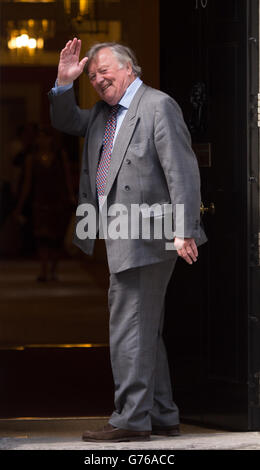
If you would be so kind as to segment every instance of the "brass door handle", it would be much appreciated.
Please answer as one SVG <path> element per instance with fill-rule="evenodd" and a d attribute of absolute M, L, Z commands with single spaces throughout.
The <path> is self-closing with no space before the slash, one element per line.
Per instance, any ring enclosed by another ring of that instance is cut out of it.
<path fill-rule="evenodd" d="M 210 213 L 208 214 L 214 215 L 215 213 L 215 204 L 212 202 L 211 202 L 208 207 L 205 207 L 203 203 L 201 203 L 200 210 L 201 214 L 204 215 L 206 213 Z"/>

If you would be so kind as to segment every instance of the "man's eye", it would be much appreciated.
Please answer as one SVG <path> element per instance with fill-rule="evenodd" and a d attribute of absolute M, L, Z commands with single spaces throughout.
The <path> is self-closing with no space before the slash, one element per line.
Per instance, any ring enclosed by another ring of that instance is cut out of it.
<path fill-rule="evenodd" d="M 92 75 L 89 77 L 90 81 L 96 80 L 95 79 L 95 75 Z"/>
<path fill-rule="evenodd" d="M 107 72 L 107 69 L 102 69 L 100 73 L 102 74 Z"/>

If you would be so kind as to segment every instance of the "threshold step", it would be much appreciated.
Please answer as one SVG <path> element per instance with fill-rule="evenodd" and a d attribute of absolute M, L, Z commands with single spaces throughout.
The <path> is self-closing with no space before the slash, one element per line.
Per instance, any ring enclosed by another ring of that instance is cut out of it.
<path fill-rule="evenodd" d="M 108 422 L 109 416 L 92 416 L 90 417 L 64 417 L 52 418 L 54 417 L 34 418 L 26 417 L 16 418 L 0 419 L 0 437 L 30 437 L 33 435 L 42 434 L 80 434 L 87 429 L 92 430 L 97 430 L 102 428 Z"/>

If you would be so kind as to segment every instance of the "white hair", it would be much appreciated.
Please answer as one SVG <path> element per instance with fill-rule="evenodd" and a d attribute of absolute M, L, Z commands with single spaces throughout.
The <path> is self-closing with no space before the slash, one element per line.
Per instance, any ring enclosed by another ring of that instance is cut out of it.
<path fill-rule="evenodd" d="M 100 50 L 104 48 L 108 48 L 111 50 L 118 60 L 119 64 L 123 67 L 130 62 L 132 67 L 133 72 L 135 76 L 140 77 L 142 72 L 141 67 L 138 65 L 136 57 L 133 51 L 128 47 L 118 43 L 112 42 L 105 42 L 103 43 L 98 43 L 92 46 L 86 54 L 88 60 L 85 66 L 84 70 L 88 75 L 88 69 L 90 64 L 92 60 Z"/>

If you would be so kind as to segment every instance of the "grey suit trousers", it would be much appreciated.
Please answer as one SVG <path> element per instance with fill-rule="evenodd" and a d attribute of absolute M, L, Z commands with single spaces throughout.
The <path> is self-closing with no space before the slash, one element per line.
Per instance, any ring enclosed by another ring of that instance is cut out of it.
<path fill-rule="evenodd" d="M 164 301 L 167 287 L 177 258 L 177 253 L 175 258 L 162 262 L 130 269 L 110 276 L 109 300 L 110 318 L 110 353 L 115 389 L 115 410 L 109 420 L 110 424 L 122 429 L 143 430 L 151 430 L 152 425 L 167 426 L 179 424 L 179 414 L 178 409 L 172 398 L 172 392 L 166 352 L 162 336 L 164 317 Z"/>

